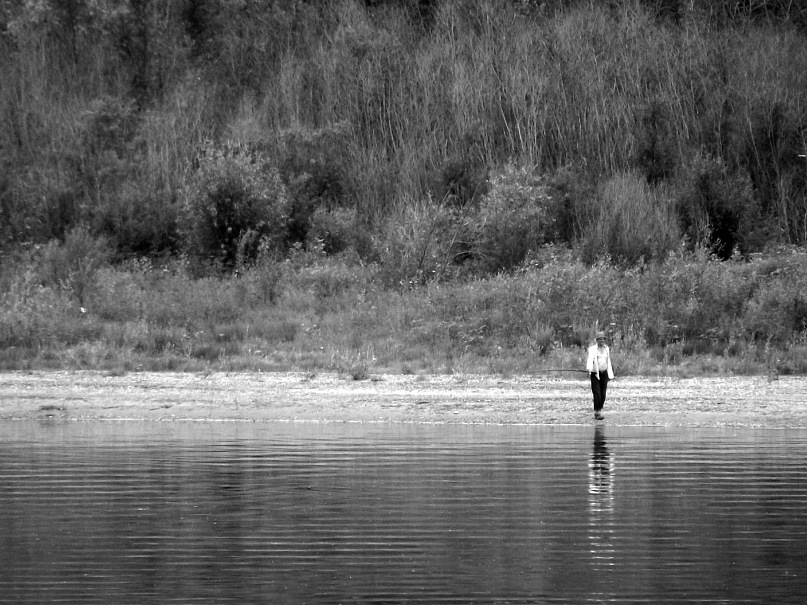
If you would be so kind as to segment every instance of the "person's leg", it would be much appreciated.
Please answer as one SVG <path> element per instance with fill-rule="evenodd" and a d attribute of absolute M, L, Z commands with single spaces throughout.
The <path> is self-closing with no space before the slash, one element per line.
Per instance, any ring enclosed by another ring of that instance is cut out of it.
<path fill-rule="evenodd" d="M 604 406 L 604 402 L 605 404 L 608 382 L 609 380 L 607 372 L 601 372 L 599 381 L 600 389 L 600 411 Z"/>
<path fill-rule="evenodd" d="M 601 392 L 601 386 L 600 381 L 595 373 L 591 372 L 590 376 L 594 410 L 595 414 L 599 413 L 602 408 L 603 402 Z"/>

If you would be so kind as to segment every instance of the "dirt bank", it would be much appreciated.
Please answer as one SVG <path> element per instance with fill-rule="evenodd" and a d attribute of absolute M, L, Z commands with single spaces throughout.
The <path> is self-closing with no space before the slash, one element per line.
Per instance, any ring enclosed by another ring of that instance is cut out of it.
<path fill-rule="evenodd" d="M 278 373 L 274 374 L 213 373 L 207 374 L 133 373 L 121 376 L 92 372 L 0 373 L 0 420 L 46 419 L 50 420 L 251 421 L 484 423 L 507 424 L 592 424 L 589 386 L 584 373 L 571 378 L 528 376 L 505 378 L 486 376 L 378 376 L 364 382 L 333 374 Z M 783 378 L 770 382 L 764 377 L 673 379 L 622 377 L 610 382 L 605 422 L 614 426 L 654 426 L 807 428 L 807 378 Z"/>

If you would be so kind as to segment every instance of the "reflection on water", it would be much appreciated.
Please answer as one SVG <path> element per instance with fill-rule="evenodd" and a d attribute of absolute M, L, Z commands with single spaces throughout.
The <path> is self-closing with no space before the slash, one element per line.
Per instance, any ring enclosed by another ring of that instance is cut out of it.
<path fill-rule="evenodd" d="M 13 423 L 0 426 L 0 602 L 165 603 L 484 603 L 620 602 L 629 603 L 733 602 L 801 603 L 807 591 L 807 431 L 692 431 L 648 429 L 347 425 L 141 423 L 36 425 Z"/>
<path fill-rule="evenodd" d="M 589 515 L 591 550 L 594 571 L 599 571 L 615 564 L 614 533 L 614 517 L 615 469 L 614 460 L 607 446 L 604 427 L 598 424 L 594 430 L 594 441 L 589 468 Z"/>

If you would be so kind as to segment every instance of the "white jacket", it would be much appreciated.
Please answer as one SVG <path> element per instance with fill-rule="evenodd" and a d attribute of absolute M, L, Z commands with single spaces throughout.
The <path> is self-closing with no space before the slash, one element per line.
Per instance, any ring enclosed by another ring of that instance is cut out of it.
<path fill-rule="evenodd" d="M 613 379 L 614 375 L 611 362 L 610 354 L 610 350 L 607 345 L 605 346 L 607 357 L 607 368 L 602 368 L 598 367 L 597 354 L 598 345 L 594 344 L 588 348 L 588 355 L 586 367 L 587 371 L 599 375 L 599 371 L 607 370 L 608 379 Z"/>

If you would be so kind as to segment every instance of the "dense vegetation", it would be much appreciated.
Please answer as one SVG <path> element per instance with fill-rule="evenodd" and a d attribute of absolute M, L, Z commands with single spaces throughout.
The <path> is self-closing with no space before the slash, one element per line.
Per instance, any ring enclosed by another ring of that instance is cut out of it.
<path fill-rule="evenodd" d="M 36 367 L 298 369 L 336 368 L 362 377 L 370 370 L 523 372 L 542 367 L 579 367 L 581 350 L 595 326 L 608 327 L 625 372 L 807 372 L 807 3 L 795 1 L 626 0 L 622 1 L 304 0 L 0 0 L 0 368 Z"/>

